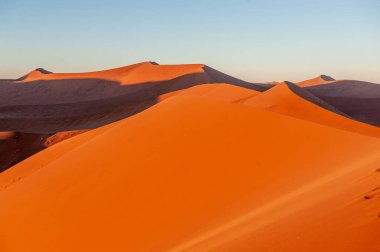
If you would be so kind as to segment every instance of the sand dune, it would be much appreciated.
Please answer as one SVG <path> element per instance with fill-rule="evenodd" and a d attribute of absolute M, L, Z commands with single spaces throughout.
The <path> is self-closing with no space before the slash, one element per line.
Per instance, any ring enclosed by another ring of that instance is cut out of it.
<path fill-rule="evenodd" d="M 200 84 L 222 82 L 261 91 L 261 87 L 237 79 L 201 64 L 195 65 L 159 65 L 155 63 L 147 62 L 124 67 L 102 71 L 86 73 L 51 73 L 44 70 L 36 70 L 28 74 L 17 81 L 8 81 L 0 84 L 0 131 L 18 131 L 32 133 L 50 133 L 61 131 L 95 128 L 126 117 L 146 109 L 159 101 L 160 97 L 172 92 Z"/>
<path fill-rule="evenodd" d="M 13 132 L 0 132 L 0 172 L 35 154 L 36 153 L 57 143 L 82 133 L 87 130 L 76 130 L 74 131 L 61 132 L 50 134 L 37 134 L 33 133 Z"/>
<path fill-rule="evenodd" d="M 307 91 L 289 82 L 288 83 L 280 84 L 275 87 L 243 102 L 245 104 L 279 113 L 329 126 L 371 136 L 380 137 L 380 128 L 359 122 L 349 118 L 333 107 L 331 105 L 327 104 L 311 94 Z"/>
<path fill-rule="evenodd" d="M 356 120 L 373 125 L 380 126 L 380 85 L 378 84 L 353 80 L 335 80 L 331 77 L 324 75 L 308 80 L 303 81 L 296 83 L 297 86 L 304 87 L 308 91 L 335 108 Z M 263 84 L 256 83 L 256 85 L 260 86 L 267 90 L 279 84 L 283 84 L 286 82 L 274 82 L 276 81 Z"/>
<path fill-rule="evenodd" d="M 304 87 L 319 85 L 327 84 L 332 83 L 336 81 L 335 79 L 329 76 L 325 75 L 320 75 L 320 76 L 307 80 L 295 83 L 299 86 Z"/>
<path fill-rule="evenodd" d="M 350 80 L 343 80 L 339 81 L 336 81 L 329 84 L 312 86 L 313 87 L 307 87 L 307 90 L 353 118 L 357 120 L 375 125 L 380 126 L 380 85 L 366 82 Z"/>
<path fill-rule="evenodd" d="M 332 83 L 336 81 L 335 79 L 329 76 L 325 75 L 321 75 L 314 78 L 298 82 L 294 83 L 298 86 L 303 87 L 307 87 L 311 86 L 327 84 Z M 283 84 L 287 84 L 285 83 L 290 81 L 269 81 L 271 82 L 261 83 L 263 84 L 255 83 L 256 84 L 265 87 L 268 89 L 276 85 Z"/>
<path fill-rule="evenodd" d="M 89 73 L 54 73 L 39 68 L 16 80 L 0 80 L 0 170 L 13 166 L 0 174 L 0 252 L 32 251 L 284 251 L 315 251 L 380 252 L 379 232 L 380 190 L 380 128 L 354 120 L 375 121 L 380 118 L 374 106 L 380 94 L 376 84 L 352 81 L 334 81 L 325 76 L 298 83 L 249 84 L 204 65 L 162 65 L 146 62 L 125 67 Z"/>
<path fill-rule="evenodd" d="M 35 70 L 16 80 L 0 80 L 0 131 L 7 132 L 14 132 L 16 139 L 0 140 L 0 171 L 5 169 L 45 148 L 47 138 L 61 139 L 58 135 L 72 136 L 64 132 L 70 131 L 79 132 L 91 129 L 122 119 L 137 113 L 173 95 L 186 88 L 206 83 L 225 82 L 229 84 L 254 90 L 263 90 L 260 86 L 248 83 L 227 75 L 202 64 L 174 65 L 161 65 L 151 62 L 145 62 L 128 66 L 102 71 L 82 73 L 53 73 L 41 68 Z"/>
<path fill-rule="evenodd" d="M 230 98 L 220 100 L 208 98 L 206 93 L 200 91 L 202 98 L 195 94 L 174 96 L 141 113 L 121 121 L 77 136 L 47 149 L 0 174 L 0 220 L 3 227 L 0 231 L 1 247 L 5 251 L 240 251 L 378 251 L 380 247 L 377 234 L 379 202 L 373 194 L 377 195 L 378 165 L 380 161 L 380 143 L 378 139 L 344 131 L 237 103 L 232 103 Z M 211 87 L 210 92 L 221 92 L 225 86 Z"/>
<path fill-rule="evenodd" d="M 244 88 L 224 83 L 214 83 L 210 84 L 205 84 L 193 87 L 185 90 L 180 93 L 181 96 L 199 97 L 204 98 L 223 101 L 232 102 L 242 102 L 257 95 L 262 93 L 257 91 Z"/>

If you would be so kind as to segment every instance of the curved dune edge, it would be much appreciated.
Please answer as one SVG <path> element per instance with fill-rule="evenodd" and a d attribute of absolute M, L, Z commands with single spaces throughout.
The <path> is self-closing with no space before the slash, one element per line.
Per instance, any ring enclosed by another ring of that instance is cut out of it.
<path fill-rule="evenodd" d="M 201 91 L 203 98 L 192 95 L 180 95 L 169 98 L 143 112 L 124 120 L 80 135 L 55 145 L 26 160 L 0 175 L 0 220 L 3 227 L 0 231 L 1 246 L 4 251 L 171 251 L 201 251 L 206 248 L 221 251 L 364 251 L 378 251 L 380 247 L 377 235 L 379 202 L 373 194 L 377 194 L 380 143 L 378 139 L 351 133 L 237 103 L 209 98 Z M 210 92 L 219 92 L 206 87 Z"/>
<path fill-rule="evenodd" d="M 184 96 L 197 97 L 222 101 L 235 103 L 237 102 L 241 102 L 262 93 L 257 91 L 241 87 L 234 86 L 226 83 L 209 83 L 193 87 L 187 89 L 177 94 Z"/>
<path fill-rule="evenodd" d="M 267 91 L 244 102 L 244 104 L 258 108 L 266 109 L 275 112 L 314 122 L 336 128 L 367 135 L 376 137 L 380 137 L 380 128 L 347 118 L 339 113 L 334 111 L 334 108 L 328 107 L 323 107 L 316 105 L 311 98 L 312 94 L 308 94 L 305 99 L 293 92 L 293 88 L 298 88 L 293 84 L 292 90 L 288 85 L 284 83 L 276 86 Z M 308 92 L 299 88 L 299 92 Z"/>

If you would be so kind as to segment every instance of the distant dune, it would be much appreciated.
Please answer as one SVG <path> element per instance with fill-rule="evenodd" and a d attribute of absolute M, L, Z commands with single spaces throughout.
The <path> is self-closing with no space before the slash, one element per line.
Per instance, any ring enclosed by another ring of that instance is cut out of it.
<path fill-rule="evenodd" d="M 297 85 L 301 87 L 305 87 L 319 85 L 327 84 L 331 83 L 335 81 L 335 79 L 329 76 L 325 75 L 321 75 L 312 79 L 307 80 L 296 83 Z"/>
<path fill-rule="evenodd" d="M 380 97 L 376 84 L 356 81 L 337 81 L 325 76 L 298 83 L 252 84 L 224 74 L 204 65 L 163 65 L 148 62 L 115 69 L 86 73 L 60 74 L 38 69 L 16 80 L 0 81 L 0 169 L 5 169 L 0 174 L 0 250 L 5 252 L 36 251 L 245 251 L 380 252 L 379 234 L 380 192 L 380 128 L 364 122 L 380 120 L 374 106 Z"/>
<path fill-rule="evenodd" d="M 330 105 L 322 101 L 305 90 L 291 83 L 280 84 L 267 91 L 244 102 L 245 104 L 259 108 L 263 108 L 271 111 L 301 119 L 307 120 L 340 129 L 346 130 L 376 137 L 380 137 L 380 128 L 352 120 L 342 113 Z"/>
<path fill-rule="evenodd" d="M 0 131 L 21 131 L 31 133 L 50 133 L 61 131 L 95 128 L 118 120 L 139 112 L 157 103 L 162 95 L 196 85 L 207 83 L 224 82 L 256 90 L 264 90 L 260 87 L 237 79 L 224 74 L 204 65 L 159 65 L 155 63 L 146 62 L 130 66 L 114 69 L 89 73 L 55 74 L 46 71 L 36 70 L 23 77 L 18 81 L 10 81 L 0 84 Z"/>
<path fill-rule="evenodd" d="M 334 107 L 340 111 L 356 120 L 369 124 L 380 126 L 380 85 L 378 84 L 353 80 L 336 80 L 331 77 L 324 75 L 322 75 L 315 78 L 295 83 L 298 86 L 303 87 L 308 91 L 328 104 Z M 283 84 L 286 82 L 278 82 L 274 81 L 263 84 L 255 83 L 255 84 L 267 90 L 279 84 Z"/>
<path fill-rule="evenodd" d="M 353 118 L 360 121 L 378 126 L 380 126 L 380 85 L 366 82 L 350 80 L 342 80 L 340 81 L 336 81 L 328 84 L 320 85 L 316 85 L 311 87 L 307 87 L 307 90 Z"/>

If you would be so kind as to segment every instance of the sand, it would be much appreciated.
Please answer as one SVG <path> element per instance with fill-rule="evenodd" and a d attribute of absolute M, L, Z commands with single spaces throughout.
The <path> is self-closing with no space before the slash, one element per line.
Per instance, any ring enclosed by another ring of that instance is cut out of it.
<path fill-rule="evenodd" d="M 3 224 L 1 234 L 4 251 L 105 251 L 202 251 L 210 249 L 249 251 L 256 249 L 280 251 L 340 251 L 358 251 L 361 247 L 374 252 L 380 249 L 376 233 L 378 201 L 375 197 L 369 200 L 362 198 L 377 186 L 380 145 L 378 139 L 344 131 L 240 104 L 188 96 L 175 96 L 139 114 L 109 126 L 88 132 L 60 143 L 28 159 L 2 174 L 0 200 L 3 206 L 0 210 L 0 219 Z M 350 223 L 340 220 L 337 215 Z"/>
<path fill-rule="evenodd" d="M 336 128 L 367 135 L 376 137 L 380 137 L 380 128 L 353 120 L 332 106 L 321 101 L 307 91 L 292 84 L 288 83 L 289 84 L 280 84 L 267 91 L 244 102 L 244 104 L 258 108 L 266 109 L 271 111 L 301 119 L 310 121 Z"/>
<path fill-rule="evenodd" d="M 297 82 L 296 84 L 301 87 L 307 87 L 311 86 L 327 84 L 334 83 L 336 80 L 333 78 L 329 76 L 325 75 L 321 75 L 314 78 L 308 80 L 300 81 L 302 82 Z"/>
<path fill-rule="evenodd" d="M 378 126 L 380 126 L 380 85 L 378 84 L 360 81 L 348 80 L 340 80 L 328 84 L 320 85 L 316 85 L 311 87 L 307 87 L 307 90 L 353 118 L 360 121 Z"/>
<path fill-rule="evenodd" d="M 76 130 L 74 131 L 60 132 L 52 134 L 37 134 L 33 133 L 13 132 L 0 132 L 0 172 L 5 170 L 40 151 L 54 145 L 55 144 L 72 137 L 82 133 L 87 130 Z"/>
<path fill-rule="evenodd" d="M 45 70 L 38 69 L 15 81 L 4 81 L 0 83 L 0 131 L 12 131 L 43 134 L 74 130 L 91 129 L 119 120 L 140 112 L 160 101 L 161 96 L 196 85 L 208 83 L 222 82 L 255 90 L 263 90 L 260 86 L 239 80 L 202 64 L 178 65 L 159 65 L 150 61 L 129 66 L 102 71 L 85 73 L 51 73 Z"/>
<path fill-rule="evenodd" d="M 0 174 L 0 250 L 5 252 L 22 251 L 263 251 L 343 251 L 352 252 L 361 251 L 376 252 L 380 250 L 379 234 L 380 188 L 380 149 L 379 128 L 355 120 L 345 111 L 327 102 L 310 90 L 319 86 L 303 88 L 294 84 L 285 82 L 265 91 L 251 84 L 237 81 L 232 76 L 219 81 L 222 74 L 203 65 L 189 65 L 185 67 L 167 67 L 162 73 L 152 76 L 148 70 L 134 76 L 132 72 L 142 65 L 116 70 L 110 76 L 126 80 L 122 86 L 136 85 L 128 83 L 142 78 L 160 82 L 142 90 L 139 97 L 151 94 L 157 100 L 144 109 L 114 122 L 86 131 L 39 133 L 45 137 L 43 143 L 46 148 L 15 165 Z M 185 85 L 174 76 L 198 70 L 210 73 L 211 83 L 189 82 Z M 54 74 L 41 69 L 11 83 L 17 85 L 29 85 L 37 79 L 52 78 Z M 12 141 L 20 133 L 13 129 L 0 134 L 0 141 Z M 52 105 L 47 97 L 45 101 L 35 100 L 40 109 Z M 95 106 L 94 110 L 109 104 L 98 101 L 97 108 L 91 97 L 89 107 Z M 161 88 L 163 79 L 173 77 L 177 80 L 166 84 Z M 77 114 L 77 120 L 85 124 L 88 117 Z M 144 62 L 148 69 L 156 69 L 157 65 Z M 131 100 L 129 106 L 138 106 L 140 100 Z M 103 72 L 90 73 L 109 77 Z M 33 114 L 24 121 L 35 120 Z M 131 76 L 122 74 L 131 70 Z"/>
<path fill-rule="evenodd" d="M 16 80 L 0 80 L 0 132 L 13 132 L 14 136 L 3 140 L 0 134 L 0 171 L 6 169 L 41 150 L 49 146 L 49 142 L 57 142 L 72 135 L 64 132 L 80 132 L 96 128 L 122 119 L 138 113 L 186 88 L 207 83 L 227 82 L 231 85 L 253 90 L 263 90 L 259 86 L 234 78 L 202 64 L 168 65 L 162 65 L 152 62 L 144 62 L 128 66 L 101 71 L 82 73 L 53 73 L 41 68 L 35 70 Z M 62 133 L 67 137 L 61 138 Z M 46 138 L 55 138 L 52 141 Z"/>

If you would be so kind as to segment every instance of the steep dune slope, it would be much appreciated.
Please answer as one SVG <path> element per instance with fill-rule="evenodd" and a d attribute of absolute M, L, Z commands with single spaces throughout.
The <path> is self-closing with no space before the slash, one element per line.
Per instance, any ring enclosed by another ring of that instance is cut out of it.
<path fill-rule="evenodd" d="M 378 84 L 361 81 L 351 80 L 336 80 L 331 77 L 324 75 L 308 80 L 302 81 L 295 84 L 306 89 L 317 97 L 349 116 L 359 121 L 373 125 L 380 126 L 380 85 Z M 283 84 L 286 82 L 270 82 L 267 84 L 260 84 L 264 88 L 269 89 L 274 86 L 279 84 Z"/>
<path fill-rule="evenodd" d="M 313 87 L 307 87 L 307 90 L 328 103 L 350 116 L 360 121 L 380 126 L 380 85 L 378 84 L 366 82 L 350 80 L 342 80 L 328 84 L 312 86 Z"/>
<path fill-rule="evenodd" d="M 257 248 L 264 248 L 268 251 L 367 251 L 378 251 L 380 247 L 378 240 L 378 211 L 380 207 L 376 189 L 380 159 L 380 143 L 378 139 L 347 132 L 240 104 L 189 95 L 179 95 L 170 98 L 145 111 L 127 119 L 88 132 L 58 144 L 26 160 L 0 175 L 0 221 L 2 225 L 0 232 L 0 244 L 2 251 L 204 251 L 208 250 L 247 251 Z M 364 197 L 373 189 L 371 199 Z M 339 220 L 339 215 L 346 221 L 350 216 L 349 223 Z"/>
<path fill-rule="evenodd" d="M 380 128 L 356 121 L 349 118 L 333 107 L 311 94 L 307 91 L 291 83 L 288 82 L 283 84 L 279 84 L 271 89 L 245 101 L 244 104 L 258 108 L 266 109 L 275 112 L 310 121 L 330 126 L 335 128 L 342 129 L 370 136 L 380 137 Z"/>

